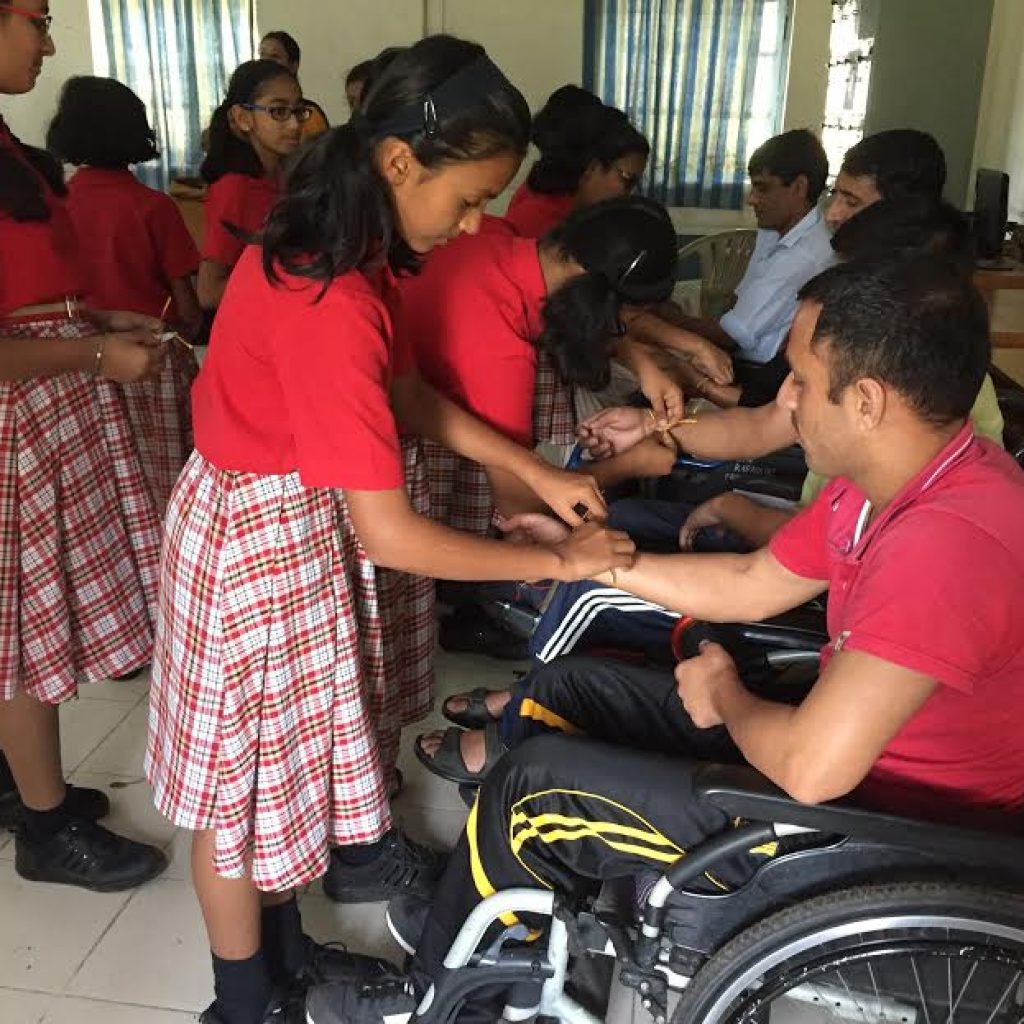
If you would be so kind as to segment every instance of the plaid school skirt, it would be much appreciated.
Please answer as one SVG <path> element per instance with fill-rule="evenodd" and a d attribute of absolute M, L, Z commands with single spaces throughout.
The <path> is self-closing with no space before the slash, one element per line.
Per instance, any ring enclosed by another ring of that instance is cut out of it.
<path fill-rule="evenodd" d="M 167 348 L 167 356 L 160 376 L 153 380 L 121 385 L 143 468 L 157 508 L 162 516 L 165 510 L 175 483 L 193 449 L 191 406 L 191 388 L 199 370 L 195 355 L 179 343 L 171 342 Z"/>
<path fill-rule="evenodd" d="M 494 512 L 493 499 L 489 481 L 483 467 L 430 440 L 423 439 L 419 442 L 423 454 L 429 493 L 429 515 L 435 520 L 451 528 L 486 537 L 490 531 Z"/>
<path fill-rule="evenodd" d="M 434 658 L 436 647 L 435 585 L 432 578 L 381 568 L 376 570 L 376 600 L 382 627 L 380 653 L 370 660 L 375 681 L 371 701 L 381 763 L 390 787 L 398 755 L 401 729 L 424 719 L 432 709 L 434 689 Z M 419 444 L 414 438 L 403 438 L 402 445 L 406 485 L 413 510 L 424 516 L 429 515 L 430 503 L 426 466 Z"/>
<path fill-rule="evenodd" d="M 160 533 L 159 520 L 142 469 L 119 386 L 84 373 L 66 373 L 52 377 L 0 384 L 0 699 L 11 699 L 21 690 L 46 703 L 60 703 L 74 696 L 78 685 L 127 673 L 149 662 L 156 605 Z M 4 335 L 38 338 L 41 346 L 52 338 L 85 339 L 95 330 L 82 320 L 57 317 L 11 318 L 0 323 Z"/>
<path fill-rule="evenodd" d="M 374 842 L 390 827 L 385 768 L 377 729 L 400 729 L 400 720 L 384 721 L 397 708 L 402 710 L 401 687 L 407 678 L 388 671 L 420 643 L 416 631 L 400 635 L 411 608 L 395 609 L 396 596 L 406 584 L 375 568 L 357 540 L 341 491 L 303 488 L 297 475 L 268 476 L 220 471 L 195 452 L 177 483 L 168 508 L 152 680 L 146 770 L 160 811 L 182 828 L 215 830 L 215 869 L 227 877 L 249 877 L 264 891 L 300 886 L 324 874 L 331 844 Z"/>
<path fill-rule="evenodd" d="M 534 438 L 536 443 L 546 442 L 556 445 L 570 445 L 575 443 L 576 421 L 573 389 L 560 380 L 555 369 L 546 353 L 541 352 L 538 356 L 534 395 Z"/>

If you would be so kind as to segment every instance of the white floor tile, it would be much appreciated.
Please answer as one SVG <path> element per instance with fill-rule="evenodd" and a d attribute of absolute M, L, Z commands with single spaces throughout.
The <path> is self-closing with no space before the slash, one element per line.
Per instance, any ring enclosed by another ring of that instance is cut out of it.
<path fill-rule="evenodd" d="M 64 770 L 67 775 L 79 768 L 84 760 L 103 742 L 132 711 L 132 706 L 122 702 L 91 700 L 75 700 L 62 705 L 60 710 L 61 726 L 61 747 Z"/>
<path fill-rule="evenodd" d="M 122 681 L 109 681 L 81 686 L 79 690 L 80 698 L 84 700 L 103 700 L 135 704 L 148 694 L 149 686 L 149 675 L 148 670 L 135 679 Z"/>
<path fill-rule="evenodd" d="M 107 772 L 82 771 L 73 774 L 70 780 L 78 786 L 103 789 L 111 799 L 111 814 L 102 821 L 104 825 L 114 831 L 139 841 L 149 843 L 165 850 L 169 847 L 177 828 L 160 814 L 154 806 L 151 789 L 146 781 L 139 777 L 127 778 Z"/>
<path fill-rule="evenodd" d="M 0 831 L 0 858 L 3 858 L 5 852 L 11 845 L 13 838 L 12 834 L 6 831 Z M 9 856 L 13 858 L 13 849 Z"/>
<path fill-rule="evenodd" d="M 169 859 L 169 864 L 162 877 L 168 879 L 190 881 L 191 877 L 191 844 L 192 834 L 189 830 L 177 829 L 165 850 Z"/>
<path fill-rule="evenodd" d="M 43 1024 L 196 1024 L 198 1014 L 177 1012 L 141 1006 L 125 1005 L 108 1002 L 74 998 L 61 998 L 53 1004 L 43 1019 Z"/>
<path fill-rule="evenodd" d="M 190 884 L 172 880 L 158 880 L 138 891 L 96 948 L 68 987 L 68 994 L 96 999 L 193 1012 L 205 1007 L 212 999 L 212 976 L 209 951 L 198 903 Z"/>
<path fill-rule="evenodd" d="M 83 771 L 94 772 L 109 772 L 132 778 L 141 778 L 143 773 L 143 759 L 145 751 L 148 719 L 148 702 L 144 701 L 129 711 L 115 728 L 78 767 Z M 93 701 L 87 702 L 91 707 L 124 706 L 119 704 L 113 706 L 110 702 Z"/>
<path fill-rule="evenodd" d="M 70 887 L 26 882 L 15 874 L 12 861 L 2 861 L 0 865 L 0 980 L 0 987 L 20 988 L 43 992 L 60 993 L 101 937 L 125 906 L 130 894 L 95 894 Z"/>
<path fill-rule="evenodd" d="M 451 850 L 455 846 L 463 831 L 468 813 L 468 809 L 456 810 L 444 810 L 433 808 L 424 808 L 407 805 L 404 797 L 395 802 L 395 809 L 399 822 L 406 833 L 413 839 L 438 849 Z"/>
<path fill-rule="evenodd" d="M 392 939 L 385 920 L 386 903 L 350 905 L 337 905 L 319 894 L 319 882 L 300 901 L 304 930 L 319 942 L 341 941 L 353 952 L 388 958 L 399 965 L 403 962 L 405 954 Z"/>
<path fill-rule="evenodd" d="M 0 988 L 0 1020 L 7 1024 L 38 1024 L 47 1008 L 53 1001 L 54 997 L 50 995 Z"/>

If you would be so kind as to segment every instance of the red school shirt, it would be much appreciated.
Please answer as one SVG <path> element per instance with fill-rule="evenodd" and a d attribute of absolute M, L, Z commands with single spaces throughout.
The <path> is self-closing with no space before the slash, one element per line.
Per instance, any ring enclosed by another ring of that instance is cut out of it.
<path fill-rule="evenodd" d="M 535 192 L 525 181 L 517 190 L 510 202 L 504 218 L 518 235 L 529 238 L 541 238 L 565 220 L 574 209 L 575 199 L 571 194 L 548 194 Z"/>
<path fill-rule="evenodd" d="M 1024 616 L 1019 608 L 1024 586 L 1024 476 L 1011 457 L 991 442 L 975 438 L 969 424 L 860 534 L 869 509 L 865 496 L 849 480 L 834 480 L 814 503 L 775 535 L 769 547 L 779 562 L 798 576 L 829 581 L 828 624 L 831 643 L 823 652 L 822 669 L 838 650 L 858 650 L 930 677 L 939 684 L 924 705 L 888 744 L 857 793 L 866 804 L 895 812 L 949 819 L 993 811 L 1019 813 L 1024 807 Z"/>
<path fill-rule="evenodd" d="M 173 199 L 140 183 L 130 171 L 82 167 L 69 182 L 68 208 L 74 223 L 85 275 L 85 297 L 91 307 L 103 310 L 129 310 L 159 317 L 170 294 L 171 283 L 197 272 L 200 256 Z"/>
<path fill-rule="evenodd" d="M 519 444 L 533 447 L 533 403 L 537 353 L 533 341 L 541 331 L 541 310 L 547 294 L 535 241 L 497 232 L 472 236 L 464 234 L 431 252 L 418 275 L 399 279 L 399 301 L 394 313 L 396 339 L 412 349 L 420 374 L 441 393 Z"/>
<path fill-rule="evenodd" d="M 229 229 L 228 224 L 245 235 L 254 236 L 260 233 L 272 208 L 279 196 L 279 186 L 276 181 L 263 177 L 259 178 L 237 173 L 227 173 L 208 188 L 204 209 L 204 234 L 201 258 L 222 264 L 230 268 L 236 264 L 247 244 Z"/>
<path fill-rule="evenodd" d="M 47 221 L 20 222 L 4 211 L 0 211 L 0 317 L 25 307 L 47 304 L 81 294 L 82 286 L 74 231 L 64 197 L 56 195 L 43 178 L 24 157 L 15 138 L 0 118 L 0 149 L 12 154 L 35 174 L 39 180 L 50 215 Z"/>
<path fill-rule="evenodd" d="M 261 248 L 252 245 L 245 250 L 230 279 L 215 320 L 209 352 L 192 392 L 195 447 L 210 463 L 224 470 L 270 475 L 297 473 L 306 487 L 384 490 L 404 487 L 403 463 L 388 396 L 391 374 L 391 322 L 381 295 L 361 273 L 351 272 L 334 280 L 320 299 L 321 284 L 282 273 L 279 285 L 271 284 L 263 272 Z"/>

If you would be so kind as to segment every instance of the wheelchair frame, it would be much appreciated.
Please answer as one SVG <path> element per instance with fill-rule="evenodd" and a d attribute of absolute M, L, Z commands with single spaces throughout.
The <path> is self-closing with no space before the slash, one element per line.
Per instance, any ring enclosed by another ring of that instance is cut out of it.
<path fill-rule="evenodd" d="M 708 765 L 700 774 L 697 788 L 700 795 L 744 823 L 697 846 L 662 875 L 650 893 L 634 930 L 591 911 L 574 914 L 551 891 L 523 888 L 497 893 L 478 905 L 465 923 L 444 961 L 444 970 L 419 1005 L 414 1019 L 428 1024 L 453 1024 L 465 999 L 475 988 L 509 983 L 509 995 L 502 1020 L 519 1021 L 548 1016 L 572 1024 L 602 1024 L 601 1020 L 564 991 L 572 944 L 578 952 L 615 956 L 620 966 L 620 983 L 636 990 L 655 1024 L 668 1022 L 668 991 L 682 991 L 724 943 L 785 905 L 794 905 L 830 892 L 879 882 L 879 872 L 902 871 L 908 880 L 951 880 L 973 870 L 981 877 L 1024 892 L 1024 834 L 999 835 L 869 811 L 840 802 L 820 805 L 799 805 L 753 769 L 743 766 Z M 720 859 L 776 840 L 813 835 L 822 841 L 814 847 L 787 853 L 765 863 L 745 886 L 728 894 L 705 895 L 681 892 Z M 720 920 L 705 934 L 707 949 L 696 948 L 673 939 L 669 900 L 674 896 L 706 903 L 716 911 L 707 917 Z M 531 914 L 549 919 L 543 940 L 534 945 L 521 944 L 527 937 L 525 926 L 506 930 L 481 953 L 475 953 L 501 915 L 509 912 Z M 747 903 L 739 913 L 721 915 L 718 909 L 742 897 Z"/>

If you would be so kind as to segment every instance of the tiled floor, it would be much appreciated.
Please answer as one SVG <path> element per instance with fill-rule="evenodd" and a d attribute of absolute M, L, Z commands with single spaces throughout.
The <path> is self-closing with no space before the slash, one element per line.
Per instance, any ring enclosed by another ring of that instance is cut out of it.
<path fill-rule="evenodd" d="M 146 679 L 83 688 L 82 698 L 62 709 L 62 742 L 66 770 L 74 782 L 108 789 L 115 807 L 109 824 L 168 850 L 172 865 L 158 880 L 131 894 L 102 895 L 23 882 L 13 870 L 14 847 L 8 835 L 0 832 L 0 1023 L 16 1024 L 187 1024 L 211 1000 L 212 980 L 202 922 L 189 879 L 187 835 L 178 832 L 154 810 L 141 767 L 146 725 Z M 406 780 L 405 793 L 395 802 L 398 815 L 411 836 L 439 845 L 453 845 L 467 813 L 455 789 L 424 770 L 411 752 L 412 734 L 406 738 L 401 764 Z M 314 884 L 301 900 L 306 929 L 320 940 L 343 940 L 353 949 L 401 959 L 386 930 L 382 905 L 338 907 L 328 901 Z M 454 693 L 470 685 L 498 686 L 510 683 L 515 666 L 481 658 L 439 656 L 439 693 Z M 632 1020 L 628 1009 L 616 1020 Z M 442 719 L 436 714 L 427 727 Z"/>

